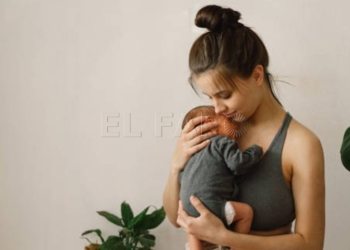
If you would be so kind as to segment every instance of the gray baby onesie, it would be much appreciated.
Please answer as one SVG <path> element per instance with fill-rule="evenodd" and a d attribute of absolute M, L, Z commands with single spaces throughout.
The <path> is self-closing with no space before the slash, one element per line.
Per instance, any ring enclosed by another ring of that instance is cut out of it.
<path fill-rule="evenodd" d="M 180 194 L 180 198 L 183 204 L 184 209 L 191 217 L 198 217 L 199 214 L 189 201 L 190 195 L 194 195 L 200 199 L 206 207 L 223 221 L 226 227 L 228 227 L 225 217 L 224 207 L 227 201 L 233 201 L 239 191 L 235 179 L 235 175 L 241 175 L 249 171 L 259 160 L 262 154 L 261 147 L 254 145 L 243 152 L 239 150 L 237 143 L 225 136 L 214 136 L 209 145 L 192 156 L 187 163 L 183 171 L 179 172 L 179 180 L 181 184 Z"/>

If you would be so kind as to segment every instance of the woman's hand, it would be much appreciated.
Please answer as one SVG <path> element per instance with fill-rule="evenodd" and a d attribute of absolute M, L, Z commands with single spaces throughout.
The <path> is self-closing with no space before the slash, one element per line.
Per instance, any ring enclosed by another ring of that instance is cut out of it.
<path fill-rule="evenodd" d="M 171 162 L 171 171 L 177 173 L 181 171 L 191 156 L 208 145 L 210 141 L 208 139 L 216 135 L 216 131 L 212 130 L 217 126 L 216 122 L 203 123 L 209 116 L 200 116 L 190 120 L 184 127 L 181 133 L 181 135 L 177 143 Z"/>
<path fill-rule="evenodd" d="M 169 220 L 174 226 L 179 227 L 176 221 L 177 219 L 178 205 L 180 188 L 180 184 L 178 179 L 178 175 L 180 171 L 184 168 L 187 162 L 192 155 L 203 148 L 208 145 L 210 141 L 208 139 L 216 134 L 213 130 L 217 125 L 216 123 L 212 122 L 202 124 L 209 117 L 205 116 L 201 116 L 190 120 L 184 127 L 182 131 L 181 135 L 177 143 L 171 162 L 171 167 L 169 176 L 165 190 L 163 194 L 163 205 Z"/>
<path fill-rule="evenodd" d="M 179 207 L 178 212 L 177 223 L 188 233 L 193 235 L 202 240 L 216 244 L 220 245 L 219 238 L 222 233 L 227 230 L 221 220 L 207 209 L 199 199 L 195 196 L 191 196 L 190 200 L 195 209 L 199 212 L 200 216 L 196 218 L 189 216 L 183 209 L 181 201 L 179 201 Z"/>

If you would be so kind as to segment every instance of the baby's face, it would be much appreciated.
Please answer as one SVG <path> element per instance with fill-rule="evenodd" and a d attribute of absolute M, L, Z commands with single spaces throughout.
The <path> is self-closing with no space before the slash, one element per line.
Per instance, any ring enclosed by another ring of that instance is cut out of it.
<path fill-rule="evenodd" d="M 236 124 L 229 119 L 225 116 L 216 114 L 215 116 L 209 118 L 206 122 L 211 122 L 216 121 L 218 125 L 214 130 L 216 131 L 218 135 L 227 136 L 234 140 L 235 136 L 235 131 L 237 131 L 239 127 L 238 124 Z"/>

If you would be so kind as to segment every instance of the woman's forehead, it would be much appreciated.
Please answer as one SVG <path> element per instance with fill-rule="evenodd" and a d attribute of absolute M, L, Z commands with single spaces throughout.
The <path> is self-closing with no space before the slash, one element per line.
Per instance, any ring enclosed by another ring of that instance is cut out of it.
<path fill-rule="evenodd" d="M 219 93 L 219 92 L 227 90 L 231 90 L 234 88 L 233 84 L 233 79 L 228 79 L 218 72 L 214 70 L 209 70 L 201 74 L 194 77 L 194 80 L 197 86 L 202 93 L 209 96 L 212 96 Z"/>

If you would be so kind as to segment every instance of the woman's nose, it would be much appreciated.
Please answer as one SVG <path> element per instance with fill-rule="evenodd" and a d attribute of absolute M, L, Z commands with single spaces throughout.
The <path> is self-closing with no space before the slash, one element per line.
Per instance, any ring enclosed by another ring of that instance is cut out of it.
<path fill-rule="evenodd" d="M 215 100 L 213 102 L 214 109 L 215 107 L 215 112 L 216 114 L 220 114 L 224 113 L 224 112 L 226 108 L 225 109 L 225 105 L 222 104 L 222 103 Z"/>

